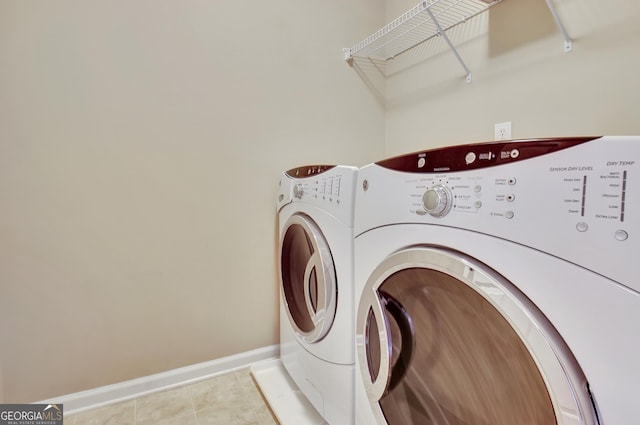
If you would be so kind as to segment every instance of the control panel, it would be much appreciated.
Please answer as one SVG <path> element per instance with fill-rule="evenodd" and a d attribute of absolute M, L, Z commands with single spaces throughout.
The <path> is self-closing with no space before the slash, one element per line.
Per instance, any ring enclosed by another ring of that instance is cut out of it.
<path fill-rule="evenodd" d="M 555 255 L 620 281 L 630 281 L 630 264 L 622 264 L 631 253 L 640 250 L 640 173 L 640 137 L 608 136 L 600 138 L 582 138 L 518 141 L 460 146 L 416 153 L 379 162 L 362 168 L 359 172 L 355 229 L 356 234 L 381 226 L 405 223 L 420 223 L 456 227 L 506 239 Z"/>
<path fill-rule="evenodd" d="M 551 167 L 546 171 L 550 176 L 540 176 L 532 181 L 530 176 L 521 176 L 516 169 L 510 174 L 489 176 L 478 173 L 437 174 L 416 179 L 411 177 L 406 182 L 411 188 L 409 212 L 420 216 L 443 217 L 449 214 L 484 214 L 496 218 L 514 219 L 519 208 L 524 202 L 528 210 L 537 211 L 539 217 L 544 217 L 545 211 L 552 211 L 575 218 L 578 231 L 588 231 L 588 225 L 584 220 L 588 219 L 598 221 L 625 221 L 626 203 L 629 167 L 635 165 L 635 161 L 621 161 L 618 165 L 610 164 L 607 169 L 596 169 L 592 166 L 555 168 Z M 518 182 L 534 186 L 536 191 L 522 193 L 522 185 Z M 536 187 L 536 180 L 545 184 Z"/>
<path fill-rule="evenodd" d="M 357 168 L 348 166 L 316 165 L 293 168 L 283 173 L 280 180 L 280 189 L 278 204 L 280 208 L 289 203 L 295 204 L 302 203 L 312 205 L 339 217 L 352 226 Z M 286 190 L 282 190 L 282 186 L 290 188 L 289 200 L 279 199 Z"/>
<path fill-rule="evenodd" d="M 293 188 L 294 197 L 298 200 L 306 200 L 312 202 L 316 201 L 340 204 L 344 195 L 342 188 L 343 175 L 338 174 L 312 177 L 299 182 L 295 182 Z"/>

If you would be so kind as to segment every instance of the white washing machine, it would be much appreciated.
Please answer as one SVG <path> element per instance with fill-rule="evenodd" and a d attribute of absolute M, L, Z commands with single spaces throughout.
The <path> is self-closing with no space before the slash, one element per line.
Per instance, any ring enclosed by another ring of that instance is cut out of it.
<path fill-rule="evenodd" d="M 332 425 L 353 424 L 355 419 L 354 406 L 354 371 L 355 359 L 354 336 L 353 229 L 354 202 L 357 167 L 315 165 L 296 168 L 282 173 L 278 201 L 278 212 L 280 239 L 279 248 L 281 361 L 302 392 L 328 423 Z"/>
<path fill-rule="evenodd" d="M 356 423 L 360 425 L 385 424 L 492 425 L 616 425 L 640 423 L 640 329 L 640 282 L 633 267 L 640 251 L 640 137 L 605 137 L 526 140 L 450 147 L 401 156 L 366 166 L 358 171 L 355 224 L 356 332 Z"/>

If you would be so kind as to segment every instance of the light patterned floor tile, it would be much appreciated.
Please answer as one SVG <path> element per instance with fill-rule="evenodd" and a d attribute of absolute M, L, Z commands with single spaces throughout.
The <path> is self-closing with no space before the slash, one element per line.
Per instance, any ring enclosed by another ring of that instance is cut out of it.
<path fill-rule="evenodd" d="M 233 373 L 224 375 L 190 386 L 190 390 L 193 402 L 194 410 L 198 411 L 206 409 L 214 409 L 229 406 L 240 407 L 244 402 L 243 389 L 239 382 Z"/>
<path fill-rule="evenodd" d="M 196 417 L 194 412 L 186 415 L 161 420 L 153 424 L 155 425 L 198 425 Z"/>
<path fill-rule="evenodd" d="M 273 413 L 269 407 L 266 404 L 261 407 L 255 408 L 253 409 L 259 421 L 260 425 L 279 425 Z"/>
<path fill-rule="evenodd" d="M 135 425 L 135 402 L 134 400 L 101 408 L 94 410 L 73 415 L 73 419 L 64 419 L 65 424 L 72 421 L 72 425 Z"/>
<path fill-rule="evenodd" d="M 239 408 L 236 406 L 221 406 L 213 408 L 202 410 L 196 412 L 198 423 L 198 425 L 259 425 L 261 424 L 251 408 Z"/>
<path fill-rule="evenodd" d="M 193 407 L 188 388 L 182 387 L 176 389 L 153 394 L 136 400 L 136 425 L 155 425 L 162 420 L 168 420 L 182 417 L 193 416 Z"/>

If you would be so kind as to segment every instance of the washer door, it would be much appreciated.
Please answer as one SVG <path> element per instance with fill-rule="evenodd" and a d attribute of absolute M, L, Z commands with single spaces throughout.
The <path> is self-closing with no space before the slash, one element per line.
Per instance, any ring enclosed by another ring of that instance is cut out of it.
<path fill-rule="evenodd" d="M 332 256 L 327 242 L 316 223 L 308 216 L 301 214 L 295 214 L 287 221 L 282 232 L 280 257 L 281 287 L 281 294 L 291 324 L 301 340 L 308 343 L 313 343 L 321 340 L 327 333 L 331 327 L 335 316 L 337 292 L 335 269 Z"/>
<path fill-rule="evenodd" d="M 594 425 L 598 423 L 586 379 L 566 344 L 542 313 L 513 285 L 493 270 L 463 254 L 439 247 L 417 247 L 398 252 L 387 258 L 371 275 L 362 294 L 357 317 L 357 352 L 360 371 L 371 406 L 379 424 L 496 425 Z"/>

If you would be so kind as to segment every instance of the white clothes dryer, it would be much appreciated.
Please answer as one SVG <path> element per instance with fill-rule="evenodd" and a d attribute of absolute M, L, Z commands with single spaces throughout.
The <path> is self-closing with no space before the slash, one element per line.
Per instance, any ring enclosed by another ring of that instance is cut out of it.
<path fill-rule="evenodd" d="M 640 251 L 640 137 L 587 137 L 512 141 L 451 147 L 409 154 L 371 164 L 359 169 L 355 219 L 356 339 L 356 423 L 360 425 L 385 424 L 490 425 L 615 425 L 640 423 L 637 397 L 640 392 L 640 282 L 633 267 Z"/>
<path fill-rule="evenodd" d="M 357 167 L 316 165 L 295 168 L 281 174 L 278 199 L 280 304 L 281 361 L 301 391 L 330 425 L 353 424 L 355 419 L 354 404 L 354 373 L 355 357 L 354 338 L 353 227 L 354 202 Z"/>

